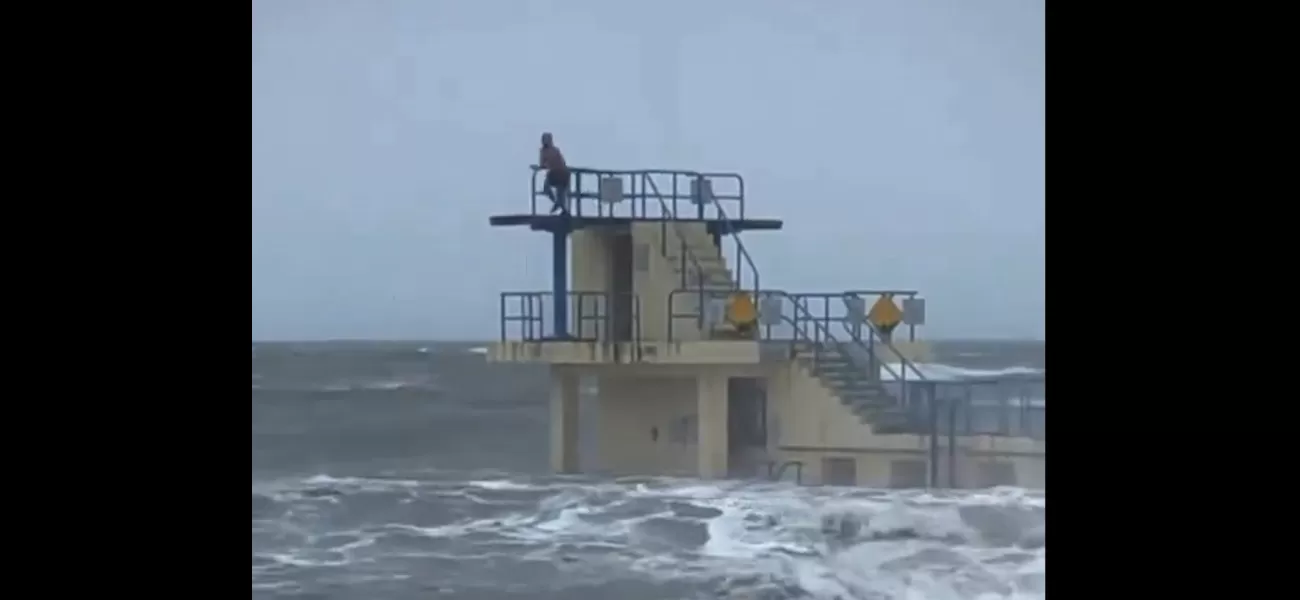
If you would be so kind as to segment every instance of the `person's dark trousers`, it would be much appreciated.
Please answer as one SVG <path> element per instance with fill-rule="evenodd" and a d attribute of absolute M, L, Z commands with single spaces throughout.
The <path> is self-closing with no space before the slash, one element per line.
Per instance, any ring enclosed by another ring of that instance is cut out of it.
<path fill-rule="evenodd" d="M 553 170 L 548 172 L 546 178 L 545 191 L 547 195 L 553 203 L 550 213 L 568 213 L 568 196 L 569 178 L 567 173 L 560 173 Z"/>

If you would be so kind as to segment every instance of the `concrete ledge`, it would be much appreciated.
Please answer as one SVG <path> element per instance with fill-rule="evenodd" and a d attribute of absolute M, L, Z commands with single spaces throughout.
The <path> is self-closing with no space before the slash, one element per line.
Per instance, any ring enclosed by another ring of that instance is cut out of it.
<path fill-rule="evenodd" d="M 583 365 L 614 364 L 665 365 L 752 365 L 761 363 L 759 343 L 752 341 L 644 341 L 640 343 L 623 342 L 615 343 L 575 341 L 506 341 L 493 344 L 489 349 L 488 358 L 489 362 Z"/>
<path fill-rule="evenodd" d="M 869 438 L 869 443 L 861 446 L 841 447 L 814 445 L 783 444 L 778 447 L 781 452 L 802 453 L 857 454 L 918 454 L 925 455 L 928 451 L 928 437 L 913 435 L 876 435 Z M 957 436 L 957 446 L 961 453 L 968 456 L 1046 458 L 1045 441 L 1022 438 L 982 436 Z M 943 444 L 947 445 L 947 438 L 941 435 Z"/>

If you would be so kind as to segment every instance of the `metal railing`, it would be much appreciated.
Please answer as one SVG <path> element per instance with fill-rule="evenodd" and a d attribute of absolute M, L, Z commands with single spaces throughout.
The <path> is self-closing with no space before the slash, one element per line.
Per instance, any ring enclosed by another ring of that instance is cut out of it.
<path fill-rule="evenodd" d="M 846 344 L 836 340 L 836 346 L 850 363 L 872 374 L 872 378 L 888 374 L 890 387 L 896 388 L 899 402 L 905 407 L 913 403 L 915 399 L 912 393 L 916 386 L 911 384 L 924 384 L 929 380 L 918 366 L 894 345 L 892 339 L 884 335 L 862 314 L 855 314 L 849 310 L 849 299 L 860 300 L 865 307 L 870 305 L 865 301 L 871 297 L 889 297 L 915 298 L 919 293 L 911 290 L 856 290 L 836 293 L 804 293 L 787 295 L 796 306 L 796 317 L 812 319 L 826 324 L 827 335 L 834 339 L 830 333 L 831 323 L 839 323 L 851 344 L 865 356 L 866 365 L 858 364 L 863 357 L 852 350 L 846 351 Z M 880 360 L 881 347 L 897 360 L 897 369 L 887 361 Z M 907 325 L 908 341 L 915 341 L 915 326 Z M 820 340 L 809 340 L 816 344 Z"/>
<path fill-rule="evenodd" d="M 868 322 L 850 315 L 848 311 L 838 312 L 834 300 L 844 299 L 847 293 L 789 293 L 784 290 L 759 290 L 753 292 L 759 313 L 758 340 L 790 342 L 793 352 L 799 344 L 806 344 L 809 357 L 815 365 L 820 363 L 827 348 L 833 348 L 839 356 L 874 379 L 883 374 L 890 378 L 886 383 L 897 385 L 899 405 L 906 406 L 913 400 L 912 393 L 917 384 L 928 383 L 928 377 L 905 354 Z M 696 318 L 707 310 L 705 302 L 731 294 L 733 289 L 675 289 L 668 297 L 667 340 L 676 340 L 675 328 L 678 321 Z M 679 312 L 676 308 L 678 295 L 688 293 L 702 295 L 699 311 Z M 782 308 L 778 318 L 763 315 L 762 311 L 768 310 L 772 299 L 779 299 Z M 881 347 L 897 359 L 897 367 L 879 359 Z M 849 294 L 879 294 L 916 295 L 911 291 L 895 292 L 890 291 L 870 292 L 857 291 Z M 832 333 L 834 323 L 840 324 L 848 341 L 844 341 Z M 789 337 L 781 336 L 778 330 L 781 325 L 789 325 Z M 822 307 L 820 314 L 815 310 Z"/>
<path fill-rule="evenodd" d="M 1041 376 L 1001 376 L 994 378 L 975 378 L 935 383 L 935 397 L 941 409 L 947 407 L 947 418 L 939 422 L 939 434 L 972 435 L 985 435 L 1003 437 L 1023 437 L 1045 441 L 1046 411 L 1045 377 Z"/>
<path fill-rule="evenodd" d="M 1045 379 L 1008 376 L 983 379 L 954 378 L 950 379 L 930 379 L 924 383 L 913 383 L 916 390 L 911 396 L 912 402 L 904 408 L 915 423 L 925 425 L 916 431 L 922 435 L 1015 437 L 1045 440 Z"/>
<path fill-rule="evenodd" d="M 752 289 L 756 300 L 758 291 L 762 288 L 757 267 L 745 247 L 738 232 L 735 228 L 734 223 L 728 216 L 720 203 L 715 203 L 718 219 L 724 229 L 720 234 L 730 236 L 734 241 L 737 262 L 734 285 L 735 289 L 744 289 L 744 271 L 742 267 L 747 266 L 752 274 Z M 740 218 L 743 219 L 743 203 L 741 207 L 742 211 Z"/>
<path fill-rule="evenodd" d="M 793 469 L 795 473 L 795 485 L 802 485 L 803 481 L 803 473 L 805 466 L 802 461 L 795 460 L 782 463 L 772 461 L 767 464 L 768 479 L 777 482 L 783 481 L 787 471 Z"/>
<path fill-rule="evenodd" d="M 687 238 L 676 218 L 665 219 L 660 222 L 660 253 L 665 259 L 669 259 L 668 248 L 668 228 L 670 222 L 674 233 L 677 237 L 679 246 L 679 268 L 681 275 L 681 287 L 688 287 L 693 280 L 696 286 L 702 289 L 704 285 L 704 273 L 702 265 L 688 244 Z M 663 210 L 669 210 L 667 201 L 663 196 L 652 178 L 646 177 L 645 182 L 646 186 L 658 199 Z M 694 277 L 691 277 L 690 269 L 694 268 Z"/>
<path fill-rule="evenodd" d="M 697 287 L 682 287 L 669 293 L 667 303 L 666 339 L 670 342 L 677 341 L 676 333 L 677 321 L 691 321 L 701 330 L 705 328 L 709 300 L 728 298 L 737 291 L 733 288 L 727 287 L 710 287 L 701 285 Z M 694 296 L 698 299 L 695 308 L 685 311 L 678 311 L 678 298 L 686 294 Z"/>
<path fill-rule="evenodd" d="M 842 315 L 833 316 L 828 299 L 837 296 L 843 299 L 867 294 L 915 296 L 917 292 L 871 291 L 867 292 L 847 292 L 836 295 L 819 293 L 790 295 L 792 302 L 804 310 L 795 312 L 807 318 L 825 322 L 828 330 L 831 322 L 838 322 L 854 346 L 865 354 L 867 365 L 858 364 L 861 356 L 851 350 L 845 351 L 845 343 L 836 341 L 837 348 L 848 362 L 858 368 L 868 371 L 872 380 L 882 375 L 888 375 L 891 383 L 897 386 L 898 400 L 903 408 L 913 403 L 912 391 L 920 384 L 928 382 L 926 375 L 887 338 L 882 335 L 864 316 L 851 315 L 847 309 Z M 878 344 L 882 345 L 898 362 L 897 370 L 889 362 L 880 360 Z M 810 305 L 820 301 L 825 308 L 821 318 L 815 316 Z M 867 332 L 866 339 L 862 335 L 863 330 Z"/>
<path fill-rule="evenodd" d="M 760 314 L 758 330 L 760 334 L 758 339 L 765 341 L 782 341 L 839 344 L 826 325 L 832 320 L 814 317 L 805 304 L 799 300 L 805 294 L 793 294 L 780 290 L 756 290 L 754 302 L 760 312 L 768 305 L 768 298 L 778 298 L 783 300 L 782 307 L 789 306 L 794 309 L 794 314 L 788 315 L 781 311 L 777 320 L 781 324 L 790 326 L 791 337 L 781 337 L 777 331 L 778 325 L 771 324 L 772 319 Z M 670 292 L 667 304 L 668 313 L 667 330 L 667 340 L 676 341 L 675 322 L 689 319 L 696 320 L 704 309 L 685 312 L 678 312 L 676 299 L 683 294 L 702 294 L 705 300 L 725 300 L 737 291 L 733 288 L 690 288 L 682 288 Z M 804 324 L 810 324 L 815 327 L 810 331 Z"/>
<path fill-rule="evenodd" d="M 653 219 L 682 219 L 682 208 L 693 209 L 694 216 L 684 218 L 702 221 L 723 219 L 722 204 L 732 203 L 741 220 L 745 218 L 745 185 L 743 177 L 736 173 L 683 171 L 658 169 L 616 170 L 570 167 L 569 209 L 578 217 Z M 549 214 L 552 204 L 545 192 L 544 175 L 535 165 L 531 183 L 531 215 L 536 216 Z M 602 202 L 601 181 L 610 178 L 622 179 L 623 190 L 620 202 Z M 707 180 L 713 189 L 712 202 L 701 203 L 691 182 Z M 652 186 L 665 191 L 658 206 L 650 202 L 651 196 L 649 191 Z"/>
<path fill-rule="evenodd" d="M 700 313 L 696 316 L 701 323 L 706 275 L 701 262 L 692 249 L 680 223 L 683 219 L 680 209 L 694 207 L 694 221 L 718 221 L 728 233 L 735 233 L 735 228 L 723 205 L 730 202 L 743 220 L 745 213 L 745 181 L 739 174 L 654 169 L 632 170 L 613 170 L 572 167 L 570 173 L 569 209 L 574 217 L 624 218 L 660 221 L 660 254 L 666 259 L 670 259 L 668 232 L 670 225 L 677 239 L 680 282 L 682 288 L 696 287 L 700 289 Z M 545 190 L 542 172 L 535 166 L 532 179 L 531 212 L 534 217 L 540 215 L 539 199 L 546 198 L 546 207 L 551 202 Z M 615 203 L 602 193 L 601 182 L 611 178 L 620 180 L 622 193 Z M 733 234 L 740 252 L 754 273 L 755 288 L 758 281 L 757 270 L 737 236 Z M 706 181 L 710 191 L 707 203 L 700 195 Z M 735 284 L 739 288 L 744 276 L 738 273 Z"/>
<path fill-rule="evenodd" d="M 532 342 L 554 340 L 602 342 L 634 342 L 639 344 L 642 339 L 640 300 L 636 294 L 628 293 L 571 291 L 566 295 L 570 312 L 571 330 L 567 336 L 555 336 L 553 312 L 549 309 L 555 298 L 554 292 L 505 292 L 500 295 L 500 333 L 502 342 L 513 339 Z M 512 337 L 512 327 L 518 335 Z"/>

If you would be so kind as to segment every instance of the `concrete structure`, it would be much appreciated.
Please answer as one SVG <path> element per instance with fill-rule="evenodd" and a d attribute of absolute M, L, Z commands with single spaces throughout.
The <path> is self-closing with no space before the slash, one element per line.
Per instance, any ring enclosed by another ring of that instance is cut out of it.
<path fill-rule="evenodd" d="M 492 217 L 495 226 L 524 226 L 553 236 L 552 290 L 501 294 L 501 340 L 489 350 L 491 361 L 551 364 L 551 464 L 556 472 L 596 471 L 623 474 L 780 478 L 812 483 L 893 487 L 1045 486 L 1045 429 L 1044 382 L 1023 380 L 936 381 L 922 370 L 929 348 L 916 337 L 925 319 L 925 302 L 912 290 L 854 290 L 832 293 L 799 293 L 765 288 L 740 236 L 747 231 L 781 229 L 780 220 L 751 218 L 746 211 L 744 182 L 740 175 L 675 171 L 607 171 L 574 168 L 569 213 L 552 214 L 535 171 L 531 209 L 526 213 Z M 580 390 L 593 382 L 596 411 L 585 425 L 597 431 L 596 464 L 579 465 Z"/>

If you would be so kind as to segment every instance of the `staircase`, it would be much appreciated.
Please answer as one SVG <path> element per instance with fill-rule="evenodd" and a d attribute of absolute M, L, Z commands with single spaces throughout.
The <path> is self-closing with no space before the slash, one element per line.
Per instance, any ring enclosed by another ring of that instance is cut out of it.
<path fill-rule="evenodd" d="M 875 433 L 884 435 L 915 432 L 920 424 L 906 402 L 909 386 L 889 365 L 882 365 L 882 369 L 901 383 L 891 385 L 872 375 L 870 368 L 872 360 L 866 353 L 870 351 L 860 339 L 847 344 L 831 339 L 818 345 L 798 340 L 795 344 L 795 359 L 827 388 L 863 423 L 871 425 Z M 904 357 L 902 369 L 913 371 L 912 383 L 925 378 Z"/>
<path fill-rule="evenodd" d="M 682 275 L 683 289 L 695 289 L 700 285 L 707 289 L 734 289 L 737 285 L 721 251 L 713 242 L 708 235 L 693 235 L 686 230 L 682 230 L 678 239 L 683 243 L 667 245 L 664 256 L 669 262 L 674 264 L 676 272 Z"/>
<path fill-rule="evenodd" d="M 661 252 L 681 276 L 681 289 L 709 291 L 743 289 L 748 287 L 741 276 L 747 273 L 754 294 L 784 295 L 781 320 L 793 327 L 792 350 L 794 359 L 840 399 L 841 403 L 876 433 L 885 435 L 917 432 L 924 426 L 910 409 L 909 397 L 916 383 L 925 381 L 925 376 L 868 322 L 855 327 L 844 321 L 843 341 L 832 334 L 827 321 L 815 317 L 799 299 L 788 294 L 761 290 L 758 270 L 721 204 L 713 206 L 728 238 L 733 240 L 741 269 L 734 277 L 719 247 L 707 233 L 677 225 L 675 212 L 650 180 L 645 190 L 658 199 L 662 213 L 672 220 L 674 235 L 669 237 L 665 227 Z M 899 358 L 901 371 L 881 362 L 874 356 L 877 345 Z M 703 291 L 689 310 L 703 317 Z M 893 378 L 889 381 L 882 380 L 881 372 Z"/>
<path fill-rule="evenodd" d="M 699 293 L 677 295 L 669 299 L 669 321 L 682 314 L 691 315 L 702 327 L 706 308 L 706 299 L 739 288 L 740 284 L 728 266 L 719 246 L 715 243 L 713 238 L 698 221 L 690 226 L 683 226 L 675 210 L 684 198 L 678 196 L 676 190 L 670 202 L 659 190 L 658 185 L 652 177 L 646 177 L 642 189 L 658 201 L 661 213 L 666 219 L 659 237 L 661 244 L 660 253 L 673 267 L 675 274 L 679 277 L 677 289 Z M 674 190 L 684 187 L 678 181 L 675 173 L 672 184 Z M 688 205 L 693 211 L 697 206 L 692 202 Z"/>

